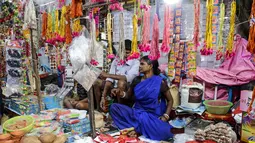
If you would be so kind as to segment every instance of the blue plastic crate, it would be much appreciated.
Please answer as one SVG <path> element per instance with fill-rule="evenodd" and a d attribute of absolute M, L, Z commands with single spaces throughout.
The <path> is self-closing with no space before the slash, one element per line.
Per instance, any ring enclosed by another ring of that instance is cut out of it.
<path fill-rule="evenodd" d="M 74 124 L 72 124 L 64 123 L 63 127 L 65 128 L 69 128 L 74 132 L 82 133 L 83 134 L 91 131 L 90 123 L 89 119 L 85 118 L 81 120 L 79 121 L 81 122 Z"/>

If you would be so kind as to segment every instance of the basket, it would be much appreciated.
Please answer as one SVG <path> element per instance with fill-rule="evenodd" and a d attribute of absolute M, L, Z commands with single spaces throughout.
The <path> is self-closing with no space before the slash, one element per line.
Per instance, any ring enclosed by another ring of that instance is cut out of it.
<path fill-rule="evenodd" d="M 203 102 L 205 106 L 207 111 L 212 114 L 216 114 L 220 115 L 228 113 L 229 110 L 232 106 L 234 104 L 228 101 L 222 100 L 207 100 Z"/>
<path fill-rule="evenodd" d="M 8 132 L 19 131 L 23 131 L 27 133 L 31 131 L 33 128 L 35 123 L 35 119 L 31 116 L 27 116 L 25 115 L 23 116 L 18 116 L 10 119 L 6 121 L 3 125 L 3 127 L 4 131 Z M 15 130 L 11 130 L 7 128 L 7 126 L 13 124 L 17 121 L 21 120 L 25 120 L 29 123 L 26 123 L 29 125 L 24 128 Z"/>

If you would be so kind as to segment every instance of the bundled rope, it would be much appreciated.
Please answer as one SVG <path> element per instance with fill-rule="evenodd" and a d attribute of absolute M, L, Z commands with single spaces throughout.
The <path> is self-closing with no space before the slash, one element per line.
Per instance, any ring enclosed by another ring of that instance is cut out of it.
<path fill-rule="evenodd" d="M 42 22 L 42 37 L 45 38 L 46 37 L 47 29 L 47 13 L 45 12 L 43 12 L 42 19 L 43 19 Z"/>
<path fill-rule="evenodd" d="M 70 8 L 68 5 L 67 9 L 67 13 L 65 15 L 66 22 L 65 29 L 65 42 L 66 44 L 70 44 L 72 42 L 72 38 L 71 25 L 70 12 Z"/>
<path fill-rule="evenodd" d="M 251 53 L 255 54 L 255 0 L 253 0 L 252 9 L 251 8 L 250 23 L 249 37 L 248 41 L 247 50 Z"/>
<path fill-rule="evenodd" d="M 154 16 L 153 34 L 153 36 L 151 44 L 151 48 L 149 58 L 152 60 L 158 60 L 160 56 L 159 47 L 159 21 L 158 16 L 156 13 Z"/>
<path fill-rule="evenodd" d="M 136 59 L 140 57 L 140 54 L 137 47 L 138 43 L 137 45 L 138 40 L 137 42 L 138 30 L 138 19 L 136 13 L 133 17 L 133 32 L 132 43 L 131 50 L 131 54 L 128 58 L 128 60 Z"/>
<path fill-rule="evenodd" d="M 199 27 L 200 11 L 200 0 L 194 0 L 194 7 L 195 11 L 194 20 L 195 18 L 194 27 L 193 40 L 196 50 L 199 45 Z"/>
<path fill-rule="evenodd" d="M 232 58 L 230 57 L 234 56 L 235 53 L 233 51 L 233 45 L 235 30 L 235 19 L 236 15 L 235 17 L 236 13 L 236 1 L 234 0 L 231 4 L 231 10 L 230 25 L 230 31 L 228 37 L 227 45 L 226 56 L 227 59 Z"/>
<path fill-rule="evenodd" d="M 170 38 L 169 40 L 170 33 L 170 29 L 169 31 L 170 27 L 170 8 L 167 4 L 165 7 L 164 20 L 164 29 L 163 36 L 163 40 L 162 44 L 161 49 L 162 52 L 167 53 L 170 51 L 170 45 L 169 47 L 170 43 Z"/>
<path fill-rule="evenodd" d="M 223 3 L 221 3 L 220 8 L 220 25 L 218 36 L 217 49 L 216 56 L 216 60 L 220 60 L 223 56 L 223 48 L 224 50 L 223 43 L 223 28 L 224 24 L 225 10 L 225 4 Z"/>
<path fill-rule="evenodd" d="M 141 44 L 138 46 L 140 50 L 140 52 L 146 52 L 150 51 L 150 46 L 149 42 L 150 38 L 150 8 L 146 9 L 148 10 L 144 10 L 143 21 L 143 23 L 142 36 L 141 35 L 142 40 Z"/>
<path fill-rule="evenodd" d="M 200 51 L 202 56 L 203 55 L 211 55 L 213 53 L 212 46 L 212 21 L 213 9 L 213 5 L 214 1 L 212 0 L 208 0 L 206 5 L 207 9 L 206 27 L 206 35 L 204 45 L 202 49 Z"/>
<path fill-rule="evenodd" d="M 112 13 L 108 12 L 107 17 L 107 30 L 108 44 L 108 54 L 107 58 L 110 59 L 116 58 L 115 57 L 114 53 L 113 55 L 112 42 L 112 32 L 111 34 L 112 28 L 112 23 L 111 19 L 112 21 L 111 14 Z"/>
<path fill-rule="evenodd" d="M 124 60 L 125 56 L 124 57 L 125 53 L 125 42 L 124 37 L 125 39 L 124 34 L 124 15 L 122 11 L 119 16 L 120 16 L 119 18 L 120 22 L 120 26 L 119 33 L 120 34 L 119 37 L 119 53 L 118 51 L 120 60 L 119 64 L 122 65 L 125 63 L 125 58 Z"/>

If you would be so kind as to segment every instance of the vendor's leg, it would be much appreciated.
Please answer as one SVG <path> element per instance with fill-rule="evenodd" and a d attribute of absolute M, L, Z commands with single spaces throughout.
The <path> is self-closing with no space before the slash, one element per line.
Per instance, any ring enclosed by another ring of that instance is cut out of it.
<path fill-rule="evenodd" d="M 119 88 L 121 92 L 125 92 L 127 88 L 127 82 L 124 80 L 119 80 L 118 83 L 117 87 Z M 123 104 L 127 104 L 124 99 L 123 99 L 119 96 L 117 94 L 117 99 L 118 103 Z"/>
<path fill-rule="evenodd" d="M 64 101 L 64 106 L 69 109 L 74 109 L 76 105 L 76 104 L 79 102 L 75 100 L 70 98 L 65 98 Z"/>
<path fill-rule="evenodd" d="M 93 86 L 96 102 L 96 106 L 98 111 L 100 107 L 100 102 L 102 93 L 103 81 L 104 80 L 98 79 L 97 79 L 94 84 Z"/>
<path fill-rule="evenodd" d="M 88 100 L 86 97 L 87 100 L 83 100 L 78 102 L 75 107 L 76 109 L 83 110 L 88 110 L 89 109 Z"/>

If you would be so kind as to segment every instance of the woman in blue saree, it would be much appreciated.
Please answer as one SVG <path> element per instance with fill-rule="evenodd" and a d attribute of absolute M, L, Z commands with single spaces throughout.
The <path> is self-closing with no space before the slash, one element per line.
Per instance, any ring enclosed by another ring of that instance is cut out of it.
<path fill-rule="evenodd" d="M 116 89 L 112 89 L 112 96 L 119 96 L 122 98 L 127 99 L 134 98 L 135 102 L 133 108 L 120 104 L 115 103 L 111 105 L 110 110 L 110 114 L 116 126 L 120 129 L 122 129 L 134 127 L 136 132 L 143 135 L 149 139 L 158 140 L 167 140 L 174 136 L 171 132 L 172 127 L 168 122 L 173 102 L 172 96 L 168 90 L 169 89 L 167 85 L 164 81 L 159 75 L 158 65 L 159 67 L 158 61 L 155 60 L 153 61 L 148 58 L 148 56 L 144 56 L 146 57 L 141 58 L 139 70 L 144 75 L 135 78 L 127 92 L 121 92 L 124 90 Z"/>

